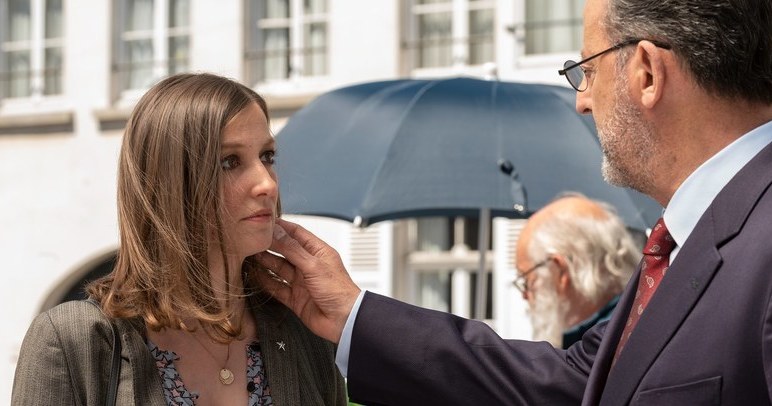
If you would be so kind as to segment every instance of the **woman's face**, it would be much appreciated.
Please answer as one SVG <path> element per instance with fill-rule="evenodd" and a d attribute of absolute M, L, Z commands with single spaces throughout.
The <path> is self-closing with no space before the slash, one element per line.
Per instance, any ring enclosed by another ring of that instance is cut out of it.
<path fill-rule="evenodd" d="M 222 172 L 222 192 L 224 205 L 223 222 L 223 230 L 226 246 L 234 252 L 225 253 L 238 255 L 242 259 L 259 252 L 267 250 L 271 244 L 278 196 L 277 178 L 273 167 L 275 151 L 274 139 L 270 134 L 266 117 L 257 103 L 251 103 L 234 117 L 224 128 L 220 158 L 220 164 Z"/>

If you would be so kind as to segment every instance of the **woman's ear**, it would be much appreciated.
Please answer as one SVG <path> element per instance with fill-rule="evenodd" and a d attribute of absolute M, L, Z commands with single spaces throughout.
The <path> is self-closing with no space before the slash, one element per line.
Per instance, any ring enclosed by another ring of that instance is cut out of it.
<path fill-rule="evenodd" d="M 652 109 L 662 97 L 667 77 L 668 51 L 663 48 L 658 47 L 651 42 L 645 40 L 638 43 L 630 62 L 632 73 L 632 80 L 631 82 L 632 90 L 639 99 L 640 105 L 648 109 Z"/>

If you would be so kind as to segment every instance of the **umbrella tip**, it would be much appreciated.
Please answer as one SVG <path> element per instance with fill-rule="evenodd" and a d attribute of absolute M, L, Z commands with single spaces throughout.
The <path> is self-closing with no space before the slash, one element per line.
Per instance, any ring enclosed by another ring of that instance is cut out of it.
<path fill-rule="evenodd" d="M 511 161 L 504 159 L 499 159 L 498 163 L 499 167 L 499 168 L 504 174 L 508 175 L 512 175 L 512 174 L 514 170 L 514 166 Z"/>
<path fill-rule="evenodd" d="M 363 220 L 361 216 L 356 216 L 353 220 L 353 225 L 357 227 L 362 227 Z"/>
<path fill-rule="evenodd" d="M 483 64 L 483 70 L 484 74 L 483 78 L 486 80 L 498 80 L 498 73 L 497 64 L 493 62 L 487 62 Z"/>

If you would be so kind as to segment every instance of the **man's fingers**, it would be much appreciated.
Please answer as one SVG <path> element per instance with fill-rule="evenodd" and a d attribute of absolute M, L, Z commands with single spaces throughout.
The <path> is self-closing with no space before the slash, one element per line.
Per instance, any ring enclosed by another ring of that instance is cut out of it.
<path fill-rule="evenodd" d="M 267 252 L 256 254 L 257 261 L 262 265 L 262 268 L 258 268 L 256 275 L 262 287 L 286 305 L 291 307 L 292 294 L 291 289 L 294 276 L 294 267 L 284 259 Z"/>
<path fill-rule="evenodd" d="M 307 254 L 314 256 L 320 251 L 328 247 L 324 242 L 312 233 L 299 225 L 282 219 L 277 219 L 276 224 L 278 227 L 274 226 L 274 239 L 284 244 L 287 244 L 290 249 L 295 248 L 293 242 L 297 244 L 297 248 Z M 294 250 L 291 254 L 297 253 Z"/>
<path fill-rule="evenodd" d="M 258 262 L 268 269 L 267 275 L 278 282 L 286 284 L 291 283 L 298 277 L 295 266 L 286 259 L 269 252 L 264 252 L 256 255 Z"/>
<path fill-rule="evenodd" d="M 290 262 L 296 264 L 301 264 L 305 261 L 311 259 L 312 255 L 308 252 L 294 236 L 296 235 L 297 225 L 282 221 L 280 225 L 278 220 L 274 227 L 273 236 L 273 242 L 270 249 L 282 255 Z M 286 224 L 287 229 L 283 228 Z"/>

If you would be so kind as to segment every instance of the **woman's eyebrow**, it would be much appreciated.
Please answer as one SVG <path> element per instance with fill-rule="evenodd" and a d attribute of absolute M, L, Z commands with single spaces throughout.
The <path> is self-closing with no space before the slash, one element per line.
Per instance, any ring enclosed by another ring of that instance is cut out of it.
<path fill-rule="evenodd" d="M 221 149 L 236 149 L 245 148 L 249 146 L 249 145 L 241 141 L 226 141 L 221 144 Z M 275 139 L 273 137 L 266 139 L 262 144 L 257 143 L 262 149 L 267 147 L 271 148 L 275 148 L 276 143 Z"/>

